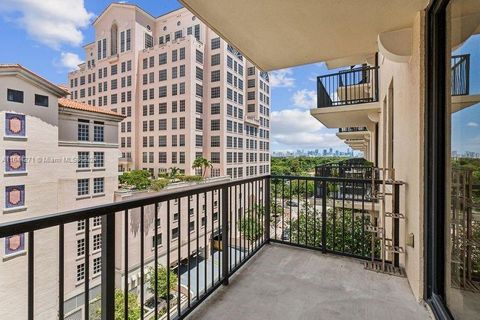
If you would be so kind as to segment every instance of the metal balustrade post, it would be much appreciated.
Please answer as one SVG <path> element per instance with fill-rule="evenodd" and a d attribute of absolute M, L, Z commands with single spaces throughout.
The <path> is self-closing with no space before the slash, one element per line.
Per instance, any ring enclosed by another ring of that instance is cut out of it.
<path fill-rule="evenodd" d="M 101 277 L 102 281 L 101 290 L 101 320 L 115 320 L 115 213 L 111 213 L 102 217 L 102 247 L 101 251 L 102 255 L 102 264 Z"/>
<path fill-rule="evenodd" d="M 396 183 L 395 183 L 393 187 L 394 188 L 393 192 L 394 200 L 393 222 L 394 234 L 393 238 L 394 240 L 393 244 L 394 248 L 399 248 L 400 244 L 399 242 L 400 234 L 400 223 L 399 218 L 394 216 L 400 214 L 400 184 Z M 395 251 L 393 262 L 395 267 L 399 267 L 399 253 Z"/>
<path fill-rule="evenodd" d="M 222 196 L 221 201 L 222 209 L 221 213 L 222 217 L 222 280 L 222 285 L 228 285 L 229 281 L 229 234 L 228 225 L 229 227 L 228 220 L 228 187 L 222 187 Z"/>
<path fill-rule="evenodd" d="M 264 221 L 265 228 L 265 241 L 266 243 L 270 243 L 270 227 L 271 207 L 271 192 L 270 188 L 271 188 L 270 182 L 271 178 L 266 176 L 265 181 L 265 186 L 264 190 L 265 194 L 265 208 L 264 213 L 265 211 L 265 218 L 264 216 L 265 222 Z"/>
<path fill-rule="evenodd" d="M 327 200 L 327 191 L 328 193 L 327 187 L 327 183 L 325 179 L 323 182 L 322 180 L 322 237 L 322 252 L 325 253 L 327 252 Z"/>

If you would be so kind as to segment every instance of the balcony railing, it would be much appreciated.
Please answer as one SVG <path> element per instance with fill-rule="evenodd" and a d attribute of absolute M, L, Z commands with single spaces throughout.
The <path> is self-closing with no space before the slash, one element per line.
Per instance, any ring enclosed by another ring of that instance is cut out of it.
<path fill-rule="evenodd" d="M 317 107 L 327 107 L 358 104 L 374 102 L 378 101 L 378 66 L 368 66 L 364 65 L 360 67 L 344 70 L 334 74 L 325 75 L 317 77 Z"/>
<path fill-rule="evenodd" d="M 115 312 L 122 311 L 126 320 L 136 308 L 140 319 L 183 319 L 221 285 L 227 285 L 230 277 L 266 243 L 270 241 L 363 259 L 386 259 L 381 254 L 381 244 L 372 229 L 376 220 L 371 215 L 375 207 L 373 199 L 366 199 L 378 182 L 372 178 L 265 176 L 242 180 L 214 183 L 198 187 L 188 187 L 181 190 L 170 190 L 151 196 L 89 208 L 0 224 L 0 239 L 26 233 L 26 250 L 25 289 L 27 293 L 26 305 L 11 305 L 16 310 L 26 310 L 25 318 L 34 319 L 38 308 L 37 293 L 39 280 L 46 275 L 38 266 L 45 266 L 45 261 L 50 261 L 49 267 L 57 270 L 57 277 L 48 280 L 59 283 L 53 298 L 57 316 L 62 319 L 71 313 L 65 302 L 67 282 L 76 277 L 71 268 L 72 259 L 68 259 L 72 237 L 78 235 L 77 224 L 82 223 L 85 242 L 85 265 L 83 282 L 76 288 L 82 291 L 80 300 L 89 302 L 80 307 L 84 319 L 93 319 L 92 314 L 101 314 L 101 319 L 113 320 Z M 101 268 L 91 264 L 91 235 L 101 216 Z M 36 254 L 36 249 L 51 248 L 49 257 Z M 93 286 L 99 286 L 100 296 L 91 295 Z M 51 265 L 52 257 L 58 257 L 58 265 Z M 121 295 L 121 306 L 114 300 Z M 147 240 L 152 237 L 154 241 L 150 247 Z M 130 277 L 139 277 L 138 281 L 132 281 Z M 18 268 L 11 273 L 22 272 Z M 93 276 L 100 272 L 101 278 Z"/>
<path fill-rule="evenodd" d="M 344 128 L 340 128 L 338 129 L 340 133 L 345 132 L 362 132 L 367 131 L 367 128 L 365 127 L 346 127 Z"/>
<path fill-rule="evenodd" d="M 451 96 L 469 95 L 470 69 L 470 57 L 469 53 L 464 55 L 456 55 L 451 57 Z"/>

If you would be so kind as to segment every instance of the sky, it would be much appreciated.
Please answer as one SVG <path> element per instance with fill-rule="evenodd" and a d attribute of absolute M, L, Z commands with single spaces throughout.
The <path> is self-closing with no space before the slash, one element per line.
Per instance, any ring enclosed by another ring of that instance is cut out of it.
<path fill-rule="evenodd" d="M 0 13 L 0 43 L 9 45 L 0 49 L 0 63 L 19 63 L 55 83 L 66 83 L 68 73 L 84 60 L 82 45 L 94 41 L 94 30 L 91 23 L 112 1 L 104 0 L 1 0 Z M 271 146 L 273 151 L 281 151 L 303 149 L 319 149 L 330 148 L 346 150 L 347 146 L 335 136 L 337 129 L 327 129 L 309 114 L 309 109 L 314 108 L 316 104 L 316 76 L 335 72 L 327 69 L 323 62 L 304 66 L 274 71 L 270 73 L 271 95 Z M 480 106 L 456 113 L 453 118 L 454 130 L 453 137 L 454 149 L 463 152 L 468 150 L 480 152 Z M 182 6 L 177 0 L 131 0 L 127 3 L 136 4 L 154 16 L 158 16 Z M 473 53 L 472 61 L 480 62 L 480 43 L 478 36 L 456 51 Z M 472 72 L 472 92 L 480 92 L 480 72 Z M 472 70 L 480 70 L 480 65 L 476 66 L 472 63 Z"/>

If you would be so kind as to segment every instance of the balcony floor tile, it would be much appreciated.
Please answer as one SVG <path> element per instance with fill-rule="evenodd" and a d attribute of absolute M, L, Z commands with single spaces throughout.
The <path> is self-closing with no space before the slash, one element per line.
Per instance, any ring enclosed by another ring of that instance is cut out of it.
<path fill-rule="evenodd" d="M 387 319 L 398 320 L 430 319 L 429 312 L 414 298 L 406 279 L 364 270 L 362 261 L 331 255 L 324 255 L 319 252 L 280 245 L 267 245 L 231 278 L 229 286 L 220 288 L 190 315 L 189 319 L 240 319 L 256 320 L 283 319 L 287 320 L 298 319 Z"/>

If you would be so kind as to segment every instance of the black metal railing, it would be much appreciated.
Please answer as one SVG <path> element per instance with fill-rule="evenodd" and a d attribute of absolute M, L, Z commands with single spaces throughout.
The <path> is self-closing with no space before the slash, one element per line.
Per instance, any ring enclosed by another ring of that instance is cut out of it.
<path fill-rule="evenodd" d="M 268 218 L 269 202 L 269 176 L 231 182 L 215 183 L 200 187 L 189 187 L 178 191 L 172 190 L 153 196 L 6 223 L 0 225 L 0 239 L 27 233 L 28 247 L 25 289 L 27 293 L 27 304 L 12 306 L 20 312 L 18 318 L 35 319 L 38 306 L 36 290 L 40 289 L 35 286 L 46 271 L 36 268 L 58 256 L 58 278 L 49 280 L 58 282 L 58 294 L 55 313 L 60 320 L 67 317 L 70 310 L 66 310 L 65 295 L 66 281 L 76 278 L 65 256 L 70 253 L 65 244 L 76 237 L 75 232 L 70 232 L 72 225 L 81 224 L 85 241 L 83 277 L 77 280 L 77 290 L 84 288 L 81 301 L 85 301 L 78 316 L 83 319 L 114 319 L 115 314 L 122 313 L 124 319 L 158 319 L 164 315 L 168 319 L 182 319 L 222 284 L 228 284 L 229 277 L 245 262 L 257 252 L 268 239 L 269 222 Z M 101 216 L 101 295 L 91 296 L 93 281 L 91 233 Z M 51 248 L 50 254 L 45 256 L 35 254 L 36 248 Z M 134 288 L 130 281 L 130 276 L 140 273 L 140 280 Z M 116 296 L 121 296 L 122 306 L 115 305 Z M 58 234 L 58 242 L 51 243 L 52 236 Z M 151 236 L 153 248 L 147 246 Z M 12 270 L 12 275 L 20 270 Z M 17 297 L 20 304 L 22 297 Z"/>
<path fill-rule="evenodd" d="M 469 95 L 470 79 L 470 54 L 465 54 L 463 55 L 455 55 L 451 57 L 451 96 Z"/>
<path fill-rule="evenodd" d="M 266 243 L 270 241 L 363 259 L 380 258 L 380 243 L 371 230 L 377 221 L 373 215 L 379 206 L 372 198 L 372 191 L 380 181 L 364 177 L 318 177 L 262 176 L 253 178 L 184 188 L 180 190 L 170 190 L 150 196 L 94 207 L 6 223 L 0 225 L 0 239 L 27 233 L 27 255 L 24 286 L 27 293 L 27 304 L 11 306 L 20 312 L 27 310 L 20 318 L 34 319 L 36 314 L 37 285 L 45 272 L 37 267 L 58 256 L 58 277 L 49 280 L 58 282 L 58 291 L 54 294 L 58 318 L 63 319 L 75 312 L 81 312 L 80 319 L 112 319 L 120 312 L 123 319 L 183 319 L 221 285 L 227 285 L 230 277 Z M 81 225 L 83 229 L 85 266 L 83 279 L 75 284 L 76 291 L 80 291 L 82 305 L 73 311 L 65 301 L 69 279 L 76 278 L 71 264 L 78 262 L 78 256 L 68 260 L 66 256 L 79 248 L 68 249 L 72 239 L 79 236 L 77 226 Z M 96 253 L 101 259 L 101 267 L 90 261 L 93 255 L 91 235 L 95 232 L 101 222 L 101 253 Z M 35 254 L 34 249 L 50 247 L 49 256 Z M 92 289 L 96 284 L 101 295 L 94 295 Z M 95 270 L 101 273 L 101 280 L 94 279 Z M 139 281 L 132 281 L 130 277 L 138 277 Z M 48 234 L 57 237 L 55 242 Z M 10 270 L 16 274 L 22 270 Z"/>
<path fill-rule="evenodd" d="M 372 66 L 362 65 L 364 66 L 341 71 L 337 73 L 317 77 L 317 108 L 365 103 L 375 102 L 378 101 L 378 66 Z"/>
<path fill-rule="evenodd" d="M 345 132 L 362 132 L 367 131 L 367 127 L 347 127 L 343 128 L 339 128 L 338 130 L 340 133 Z"/>
<path fill-rule="evenodd" d="M 272 216 L 270 223 L 272 227 L 270 231 L 271 241 L 307 248 L 320 250 L 325 253 L 331 253 L 363 259 L 372 259 L 372 254 L 375 259 L 380 259 L 380 241 L 374 237 L 370 227 L 375 223 L 375 217 L 371 216 L 372 210 L 378 210 L 378 205 L 369 198 L 372 188 L 372 179 L 353 179 L 329 177 L 312 177 L 272 176 L 271 189 L 271 194 L 272 203 L 270 211 Z M 342 190 L 356 190 L 359 192 L 342 192 Z"/>

